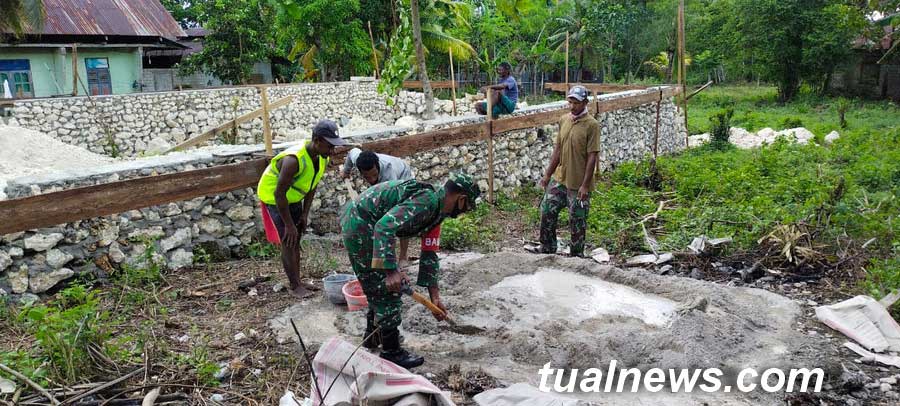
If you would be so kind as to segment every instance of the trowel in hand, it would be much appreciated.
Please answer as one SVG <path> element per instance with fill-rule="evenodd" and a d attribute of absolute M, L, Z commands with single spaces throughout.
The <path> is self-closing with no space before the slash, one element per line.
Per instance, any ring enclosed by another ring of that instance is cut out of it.
<path fill-rule="evenodd" d="M 477 326 L 469 325 L 459 324 L 453 319 L 442 309 L 436 305 L 428 298 L 414 290 L 408 283 L 404 283 L 401 288 L 401 292 L 410 296 L 417 302 L 423 305 L 436 314 L 442 315 L 444 320 L 448 323 L 450 331 L 465 335 L 474 335 L 479 334 L 485 331 L 485 329 Z"/>

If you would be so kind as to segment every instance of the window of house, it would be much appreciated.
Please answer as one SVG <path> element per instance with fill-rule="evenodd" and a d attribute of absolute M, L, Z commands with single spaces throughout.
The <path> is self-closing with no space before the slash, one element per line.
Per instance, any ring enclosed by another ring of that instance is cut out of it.
<path fill-rule="evenodd" d="M 87 75 L 88 88 L 91 95 L 108 95 L 112 94 L 111 80 L 109 68 L 109 63 L 107 58 L 85 58 L 85 62 Z"/>
<path fill-rule="evenodd" d="M 34 97 L 33 86 L 30 69 L 30 61 L 26 59 L 0 59 L 0 97 L 3 97 L 3 84 L 5 80 L 8 83 L 10 90 L 15 98 L 28 97 Z"/>

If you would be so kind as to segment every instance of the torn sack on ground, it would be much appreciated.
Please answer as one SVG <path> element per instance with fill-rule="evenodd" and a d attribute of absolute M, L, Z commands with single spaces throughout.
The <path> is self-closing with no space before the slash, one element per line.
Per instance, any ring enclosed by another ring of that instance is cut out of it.
<path fill-rule="evenodd" d="M 900 352 L 900 326 L 890 315 L 884 306 L 874 299 L 867 296 L 858 296 L 832 305 L 820 306 L 816 308 L 816 315 L 819 321 L 840 332 L 857 342 L 866 349 L 876 352 L 890 351 L 895 352 Z"/>
<path fill-rule="evenodd" d="M 314 406 L 340 406 L 358 404 L 363 400 L 369 405 L 391 404 L 397 406 L 428 406 L 435 404 L 442 406 L 455 406 L 448 396 L 428 380 L 376 355 L 363 350 L 353 351 L 358 347 L 335 336 L 324 342 L 313 361 L 313 368 L 318 382 L 312 382 L 310 391 Z M 322 391 L 324 402 L 317 396 L 317 387 Z M 333 387 L 326 395 L 326 390 L 333 382 Z"/>

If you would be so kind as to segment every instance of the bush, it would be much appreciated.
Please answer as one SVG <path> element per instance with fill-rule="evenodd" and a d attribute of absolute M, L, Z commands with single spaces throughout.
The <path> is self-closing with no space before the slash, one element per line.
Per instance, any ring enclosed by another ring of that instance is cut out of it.
<path fill-rule="evenodd" d="M 449 218 L 443 221 L 441 228 L 441 245 L 443 249 L 454 250 L 464 250 L 480 248 L 486 249 L 490 249 L 490 241 L 494 234 L 494 230 L 491 226 L 486 224 L 486 218 L 490 211 L 490 206 L 482 202 L 473 212 L 467 213 L 457 218 Z M 509 206 L 510 202 L 505 204 Z"/>
<path fill-rule="evenodd" d="M 35 338 L 39 350 L 38 354 L 49 367 L 50 376 L 57 381 L 70 383 L 92 378 L 97 370 L 91 351 L 98 349 L 105 350 L 111 349 L 108 342 L 112 334 L 106 323 L 109 318 L 108 312 L 100 311 L 100 301 L 95 292 L 81 286 L 73 286 L 60 292 L 58 299 L 45 305 L 37 305 L 23 309 L 19 315 L 19 320 Z M 32 358 L 36 355 L 32 350 Z"/>
<path fill-rule="evenodd" d="M 710 117 L 710 144 L 713 148 L 720 149 L 730 144 L 729 139 L 731 124 L 731 122 L 734 112 L 731 108 L 722 110 Z"/>
<path fill-rule="evenodd" d="M 785 117 L 780 123 L 780 127 L 783 129 L 787 129 L 803 127 L 803 123 L 802 120 L 796 117 Z"/>

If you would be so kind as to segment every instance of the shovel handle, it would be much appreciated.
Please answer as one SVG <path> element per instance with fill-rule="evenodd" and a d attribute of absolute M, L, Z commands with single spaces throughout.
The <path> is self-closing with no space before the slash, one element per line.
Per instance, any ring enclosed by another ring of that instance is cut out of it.
<path fill-rule="evenodd" d="M 425 306 L 434 313 L 442 315 L 446 318 L 446 313 L 427 298 L 423 295 L 417 292 L 413 291 L 411 295 L 414 300 Z"/>

